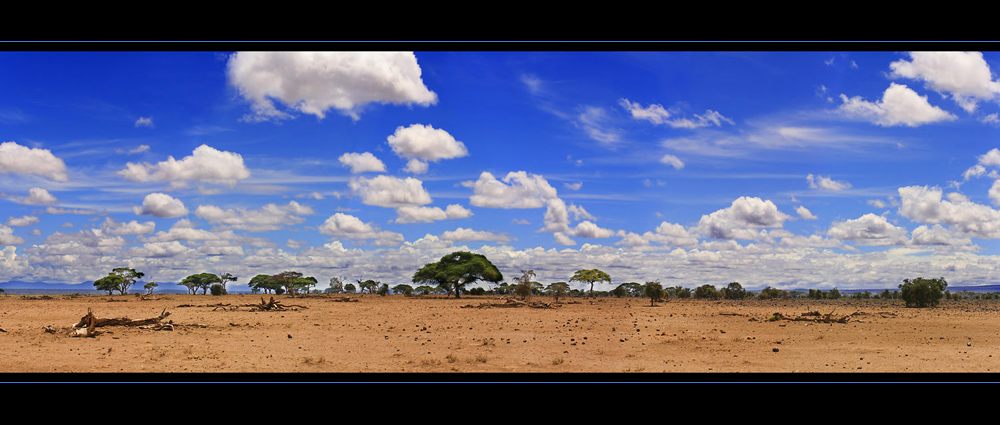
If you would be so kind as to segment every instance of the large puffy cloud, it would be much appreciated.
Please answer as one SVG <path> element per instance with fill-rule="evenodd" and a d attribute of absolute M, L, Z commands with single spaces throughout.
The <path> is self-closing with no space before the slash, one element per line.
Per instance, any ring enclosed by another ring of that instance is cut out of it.
<path fill-rule="evenodd" d="M 339 237 L 347 239 L 375 239 L 379 241 L 394 242 L 403 242 L 403 236 L 395 232 L 381 231 L 367 222 L 366 224 L 357 217 L 351 215 L 340 213 L 336 213 L 328 218 L 324 223 L 318 227 L 321 234 Z"/>
<path fill-rule="evenodd" d="M 189 213 L 183 202 L 169 195 L 161 193 L 151 193 L 145 197 L 141 207 L 137 206 L 133 208 L 133 212 L 137 215 L 151 215 L 162 218 L 173 218 L 185 216 Z"/>
<path fill-rule="evenodd" d="M 885 217 L 868 213 L 857 219 L 848 220 L 833 223 L 827 233 L 828 236 L 841 240 L 851 240 L 860 245 L 871 246 L 903 245 L 908 241 L 906 229 L 889 223 Z"/>
<path fill-rule="evenodd" d="M 963 197 L 951 197 L 947 200 L 942 200 L 942 190 L 937 187 L 915 186 L 898 188 L 900 199 L 899 214 L 911 220 L 926 224 L 940 224 L 951 226 L 956 230 L 966 235 L 981 238 L 1000 238 L 1000 211 L 985 205 L 974 203 Z"/>
<path fill-rule="evenodd" d="M 26 205 L 52 205 L 57 203 L 58 199 L 49 193 L 46 189 L 39 187 L 33 187 L 29 188 L 29 195 L 26 197 L 2 195 L 15 202 Z"/>
<path fill-rule="evenodd" d="M 616 233 L 612 230 L 600 227 L 594 223 L 588 220 L 586 220 L 577 224 L 577 226 L 572 229 L 571 235 L 573 236 L 587 238 L 607 238 L 612 236 Z"/>
<path fill-rule="evenodd" d="M 184 254 L 188 254 L 193 252 L 193 250 L 177 241 L 171 241 L 167 242 L 156 242 L 146 243 L 141 246 L 132 247 L 127 250 L 127 254 L 133 257 L 148 258 L 168 258 L 180 256 Z"/>
<path fill-rule="evenodd" d="M 474 188 L 474 193 L 470 198 L 470 204 L 480 207 L 509 209 L 520 208 L 540 208 L 546 205 L 548 201 L 557 197 L 557 191 L 542 176 L 521 171 L 508 173 L 501 181 L 496 179 L 490 172 L 483 172 L 475 182 L 467 181 L 462 183 L 463 186 Z"/>
<path fill-rule="evenodd" d="M 922 225 L 913 230 L 911 240 L 914 245 L 943 245 L 947 246 L 962 245 L 971 245 L 971 239 L 967 237 L 955 236 L 954 232 L 938 224 L 932 226 Z"/>
<path fill-rule="evenodd" d="M 13 234 L 13 230 L 9 227 L 0 224 L 0 245 L 20 245 L 26 242 L 22 237 Z"/>
<path fill-rule="evenodd" d="M 890 87 L 886 89 L 881 100 L 877 102 L 869 102 L 858 96 L 850 98 L 841 94 L 842 104 L 838 110 L 847 116 L 867 120 L 881 126 L 896 126 L 901 125 L 914 127 L 925 124 L 958 119 L 954 115 L 928 103 L 926 96 L 921 96 L 905 85 L 891 83 Z"/>
<path fill-rule="evenodd" d="M 394 153 L 401 158 L 410 159 L 405 170 L 415 174 L 421 174 L 427 171 L 427 162 L 436 162 L 443 159 L 450 159 L 468 156 L 468 150 L 462 142 L 457 140 L 445 130 L 436 129 L 429 125 L 414 124 L 408 127 L 398 126 L 393 135 L 388 136 L 387 140 Z"/>
<path fill-rule="evenodd" d="M 567 206 L 564 201 L 557 197 L 546 202 L 546 211 L 543 219 L 545 226 L 539 231 L 559 233 L 556 237 L 558 242 L 565 244 L 570 241 L 569 236 L 589 238 L 605 238 L 613 236 L 615 232 L 609 229 L 602 228 L 588 220 L 579 223 L 574 227 L 570 227 L 570 212 L 575 220 L 586 218 L 594 221 L 594 216 L 581 207 L 573 204 Z"/>
<path fill-rule="evenodd" d="M 992 73 L 981 52 L 909 52 L 910 60 L 900 60 L 889 64 L 892 71 L 889 77 L 900 77 L 924 81 L 927 88 L 943 94 L 949 94 L 965 111 L 974 112 L 979 100 L 995 100 L 1000 94 L 1000 83 L 992 79 Z"/>
<path fill-rule="evenodd" d="M 468 151 L 464 144 L 456 139 L 445 130 L 434 128 L 430 125 L 414 124 L 407 127 L 398 126 L 393 135 L 388 136 L 387 140 L 394 153 L 403 158 L 417 158 L 428 161 L 437 161 L 443 159 L 450 159 L 462 157 L 468 155 Z"/>
<path fill-rule="evenodd" d="M 766 237 L 766 233 L 753 230 L 764 228 L 781 227 L 790 216 L 779 211 L 773 201 L 752 197 L 743 196 L 733 201 L 730 207 L 716 211 L 708 215 L 703 215 L 697 226 L 698 230 L 712 238 L 721 239 L 749 239 L 754 240 Z"/>
<path fill-rule="evenodd" d="M 118 222 L 107 216 L 102 224 L 102 229 L 112 234 L 119 235 L 144 235 L 153 233 L 155 230 L 155 222 L 149 221 L 141 223 L 135 220 L 127 222 Z"/>
<path fill-rule="evenodd" d="M 289 113 L 279 110 L 273 101 L 277 100 L 289 109 L 323 118 L 329 109 L 335 109 L 357 120 L 363 105 L 375 102 L 381 103 L 430 105 L 437 102 L 437 95 L 426 87 L 421 78 L 421 70 L 413 53 L 407 52 L 238 52 L 230 56 L 227 65 L 228 80 L 252 106 L 253 114 L 245 118 L 252 120 L 270 120 L 292 118 Z"/>
<path fill-rule="evenodd" d="M 130 180 L 140 182 L 170 182 L 175 186 L 183 186 L 188 181 L 194 181 L 232 184 L 239 180 L 249 178 L 251 173 L 244 163 L 241 154 L 216 149 L 206 145 L 201 145 L 193 151 L 192 155 L 176 160 L 172 155 L 166 160 L 156 164 L 127 162 L 126 168 L 117 173 Z"/>
<path fill-rule="evenodd" d="M 34 174 L 56 181 L 68 181 L 67 167 L 61 159 L 52 154 L 50 150 L 37 148 L 29 148 L 13 142 L 0 143 L 0 173 Z"/>
<path fill-rule="evenodd" d="M 385 175 L 381 175 L 370 179 L 362 177 L 352 179 L 349 183 L 350 190 L 360 196 L 363 204 L 393 208 L 423 205 L 432 202 L 431 197 L 422 184 L 421 180 L 410 177 L 404 179 Z"/>
<path fill-rule="evenodd" d="M 298 224 L 304 221 L 303 215 L 309 215 L 314 213 L 310 207 L 302 205 L 294 201 L 290 201 L 287 205 L 268 204 L 256 210 L 249 210 L 244 208 L 226 209 L 210 205 L 200 205 L 194 213 L 200 218 L 207 220 L 212 224 L 234 229 L 253 231 L 268 231 L 277 230 L 289 225 Z"/>
<path fill-rule="evenodd" d="M 339 157 L 339 162 L 344 166 L 350 168 L 351 173 L 374 172 L 385 172 L 386 170 L 384 163 L 369 152 L 362 153 L 345 153 Z"/>
<path fill-rule="evenodd" d="M 654 232 L 647 232 L 643 234 L 643 239 L 649 241 L 660 243 L 670 246 L 691 248 L 698 244 L 698 238 L 683 226 L 679 224 L 667 222 L 662 222 L 657 227 Z"/>
<path fill-rule="evenodd" d="M 441 220 L 466 218 L 473 215 L 472 211 L 465 208 L 458 204 L 450 204 L 443 210 L 438 207 L 406 206 L 397 208 L 397 216 L 396 223 L 413 223 L 422 222 L 426 223 Z"/>

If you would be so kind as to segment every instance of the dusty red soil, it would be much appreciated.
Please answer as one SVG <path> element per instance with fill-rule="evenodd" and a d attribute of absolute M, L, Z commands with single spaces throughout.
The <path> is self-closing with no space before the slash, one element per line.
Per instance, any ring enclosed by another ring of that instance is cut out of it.
<path fill-rule="evenodd" d="M 982 380 L 1000 369 L 1000 301 L 948 301 L 935 308 L 905 308 L 899 300 L 837 300 L 733 301 L 675 300 L 650 306 L 649 299 L 561 299 L 535 297 L 535 301 L 551 303 L 552 308 L 484 307 L 500 301 L 495 297 L 352 296 L 357 302 L 337 302 L 346 296 L 274 297 L 288 309 L 281 311 L 254 311 L 246 305 L 261 303 L 261 295 L 162 295 L 151 301 L 132 296 L 67 296 L 35 297 L 0 295 L 0 361 L 0 380 L 71 379 L 70 373 L 114 374 L 115 379 L 163 379 L 146 373 L 170 373 L 170 379 L 225 379 L 230 374 L 241 379 L 269 379 L 276 373 L 293 380 L 436 380 L 477 379 L 485 373 L 492 379 L 603 380 L 613 373 L 615 380 L 664 380 L 771 379 L 775 373 L 785 380 L 880 380 L 884 373 L 906 373 L 909 380 L 937 380 L 942 372 L 957 374 L 958 379 Z M 99 318 L 153 319 L 166 309 L 173 331 L 121 326 L 100 327 L 94 337 L 72 337 L 67 333 L 90 309 Z M 828 314 L 847 323 L 825 323 L 815 320 Z M 768 321 L 776 312 L 794 320 Z"/>

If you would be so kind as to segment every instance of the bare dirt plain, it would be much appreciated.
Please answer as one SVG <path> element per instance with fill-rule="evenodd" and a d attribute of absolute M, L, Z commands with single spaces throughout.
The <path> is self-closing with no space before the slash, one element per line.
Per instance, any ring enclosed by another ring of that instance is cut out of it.
<path fill-rule="evenodd" d="M 751 300 L 739 301 L 673 300 L 650 306 L 649 299 L 564 298 L 558 303 L 544 296 L 532 300 L 551 304 L 553 308 L 486 307 L 503 302 L 496 296 L 445 298 L 440 296 L 352 295 L 353 302 L 343 302 L 347 295 L 274 296 L 287 309 L 280 311 L 255 311 L 249 307 L 273 296 L 247 295 L 158 295 L 151 301 L 132 296 L 0 296 L 0 373 L 0 380 L 71 379 L 69 374 L 124 374 L 130 379 L 145 380 L 145 373 L 170 373 L 185 379 L 223 379 L 232 372 L 266 380 L 275 372 L 291 380 L 339 380 L 344 373 L 352 379 L 453 380 L 464 374 L 488 374 L 490 379 L 533 379 L 602 379 L 613 373 L 616 380 L 712 380 L 712 374 L 741 374 L 740 380 L 754 380 L 757 374 L 795 374 L 801 380 L 821 378 L 877 380 L 880 373 L 920 374 L 915 379 L 936 380 L 936 373 L 959 374 L 957 379 L 982 380 L 1000 369 L 1000 301 L 948 301 L 935 308 L 905 308 L 900 300 Z M 67 333 L 90 309 L 99 318 L 153 319 L 165 310 L 174 330 L 157 330 L 127 326 L 98 327 L 95 337 L 73 337 Z M 843 319 L 845 323 L 822 323 L 824 317 Z M 777 312 L 786 320 L 768 320 Z"/>

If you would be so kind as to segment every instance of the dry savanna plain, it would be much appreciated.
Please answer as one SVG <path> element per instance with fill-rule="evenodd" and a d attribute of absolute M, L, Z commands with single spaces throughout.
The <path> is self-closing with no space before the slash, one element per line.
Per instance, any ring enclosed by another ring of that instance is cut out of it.
<path fill-rule="evenodd" d="M 905 308 L 901 300 L 728 300 L 673 299 L 653 305 L 642 298 L 532 298 L 525 303 L 495 296 L 431 296 L 318 294 L 298 297 L 253 294 L 211 295 L 31 295 L 0 295 L 0 381 L 63 380 L 283 380 L 304 381 L 605 380 L 646 381 L 791 380 L 939 380 L 942 376 L 963 381 L 991 380 L 1000 367 L 1000 301 L 947 300 L 933 308 Z"/>

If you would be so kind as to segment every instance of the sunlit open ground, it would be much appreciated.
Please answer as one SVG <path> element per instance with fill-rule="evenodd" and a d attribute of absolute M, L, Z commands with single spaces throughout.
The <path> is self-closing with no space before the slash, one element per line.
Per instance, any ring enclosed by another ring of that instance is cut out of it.
<path fill-rule="evenodd" d="M 455 298 L 353 295 L 354 302 L 337 302 L 347 296 L 273 297 L 287 308 L 282 311 L 251 311 L 250 305 L 261 303 L 262 295 L 162 295 L 151 301 L 132 296 L 52 296 L 51 300 L 9 294 L 0 298 L 0 371 L 17 380 L 31 379 L 37 373 L 57 372 L 55 379 L 81 379 L 58 373 L 112 373 L 139 380 L 155 377 L 131 373 L 181 373 L 168 378 L 201 380 L 208 373 L 240 373 L 240 379 L 267 379 L 269 373 L 282 373 L 284 378 L 309 380 L 322 379 L 461 379 L 461 374 L 500 373 L 490 379 L 543 377 L 547 379 L 601 379 L 614 372 L 616 378 L 643 380 L 712 379 L 720 373 L 802 373 L 805 381 L 831 371 L 842 378 L 878 379 L 880 372 L 916 374 L 934 380 L 937 372 L 990 373 L 1000 369 L 1000 303 L 994 301 L 948 301 L 935 308 L 905 308 L 900 300 L 831 300 L 739 301 L 673 300 L 651 306 L 647 298 L 562 298 L 558 304 L 550 297 L 534 297 L 534 301 L 551 304 L 552 308 L 483 306 L 502 303 L 497 296 Z M 155 319 L 165 308 L 174 330 L 157 330 L 123 326 L 99 327 L 94 337 L 71 337 L 65 332 L 91 309 L 97 318 Z M 846 319 L 846 323 L 823 323 L 824 318 Z M 777 312 L 787 320 L 768 320 Z M 53 380 L 52 374 L 38 375 L 38 379 Z"/>

